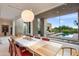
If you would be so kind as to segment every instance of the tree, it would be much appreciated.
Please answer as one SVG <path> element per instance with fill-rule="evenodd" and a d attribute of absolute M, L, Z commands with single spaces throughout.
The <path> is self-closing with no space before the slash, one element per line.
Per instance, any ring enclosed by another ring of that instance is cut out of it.
<path fill-rule="evenodd" d="M 61 32 L 65 34 L 63 35 L 74 34 L 72 33 L 77 33 L 77 29 L 75 29 L 71 27 L 63 25 L 63 26 L 56 27 L 53 29 L 52 30 L 52 31 L 57 33 Z"/>

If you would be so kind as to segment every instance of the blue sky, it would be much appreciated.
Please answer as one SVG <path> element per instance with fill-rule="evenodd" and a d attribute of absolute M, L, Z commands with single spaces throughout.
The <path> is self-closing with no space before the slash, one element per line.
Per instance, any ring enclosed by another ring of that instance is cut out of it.
<path fill-rule="evenodd" d="M 74 20 L 78 20 L 78 14 L 76 13 L 71 13 L 73 14 L 69 14 L 58 17 L 48 18 L 48 23 L 51 23 L 52 25 L 52 27 L 58 27 L 60 24 L 60 26 L 65 25 L 70 27 L 77 28 L 76 24 L 75 26 L 74 24 Z M 60 18 L 60 22 L 59 24 L 59 20 Z"/>

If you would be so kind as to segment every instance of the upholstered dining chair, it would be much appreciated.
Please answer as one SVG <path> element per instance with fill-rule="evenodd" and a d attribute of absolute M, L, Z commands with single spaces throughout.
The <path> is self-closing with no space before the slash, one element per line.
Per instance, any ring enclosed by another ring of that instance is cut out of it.
<path fill-rule="evenodd" d="M 9 44 L 9 51 L 11 56 L 32 56 L 32 52 L 31 54 L 28 50 L 27 51 L 25 47 L 21 47 L 15 43 L 15 40 L 11 38 L 11 42 L 9 39 L 10 46 Z"/>
<path fill-rule="evenodd" d="M 23 52 L 27 50 L 26 49 L 25 47 L 22 47 L 17 44 L 15 44 L 17 49 L 18 47 L 22 53 Z"/>
<path fill-rule="evenodd" d="M 77 52 L 79 57 L 79 50 Z"/>
<path fill-rule="evenodd" d="M 29 51 L 25 49 L 25 51 L 22 51 L 22 49 L 16 45 L 15 44 L 16 50 L 16 56 L 32 56 L 33 54 L 29 52 Z"/>
<path fill-rule="evenodd" d="M 9 43 L 9 52 L 11 56 L 15 56 L 15 44 L 13 39 L 8 39 Z"/>
<path fill-rule="evenodd" d="M 36 36 L 35 37 L 35 38 L 40 39 L 40 37 Z"/>
<path fill-rule="evenodd" d="M 31 37 L 35 37 L 33 35 L 29 35 Z"/>
<path fill-rule="evenodd" d="M 34 34 L 33 37 L 39 39 L 40 39 L 40 35 L 38 34 Z"/>
<path fill-rule="evenodd" d="M 62 57 L 65 53 L 65 50 L 69 50 L 70 57 L 71 56 L 78 56 L 78 52 L 77 49 L 70 47 L 62 47 Z"/>
<path fill-rule="evenodd" d="M 11 39 L 8 39 L 9 43 L 9 52 L 11 57 L 13 53 L 12 50 L 12 44 L 10 40 Z"/>
<path fill-rule="evenodd" d="M 48 38 L 42 38 L 42 40 L 46 41 L 50 41 L 49 40 Z"/>

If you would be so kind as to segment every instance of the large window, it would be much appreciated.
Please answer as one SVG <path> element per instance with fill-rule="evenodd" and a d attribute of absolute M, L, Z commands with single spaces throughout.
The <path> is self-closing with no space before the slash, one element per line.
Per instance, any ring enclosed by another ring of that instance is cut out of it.
<path fill-rule="evenodd" d="M 78 13 L 76 12 L 74 13 L 68 14 L 55 17 L 49 18 L 48 19 L 48 24 L 51 24 L 47 27 L 50 27 L 50 29 L 47 29 L 47 31 L 57 33 L 63 33 L 60 35 L 63 35 L 61 36 L 65 38 L 65 37 L 69 38 L 67 37 L 72 38 L 73 36 L 73 35 L 78 35 Z M 75 39 L 77 39 L 79 38 L 76 36 L 77 38 L 73 38 Z"/>
<path fill-rule="evenodd" d="M 60 28 L 62 32 L 66 35 L 78 33 L 77 31 L 78 27 L 77 24 L 78 20 L 77 22 L 78 18 L 78 14 L 76 13 L 71 13 L 73 14 L 69 14 L 61 16 L 60 17 L 60 27 L 62 28 Z"/>

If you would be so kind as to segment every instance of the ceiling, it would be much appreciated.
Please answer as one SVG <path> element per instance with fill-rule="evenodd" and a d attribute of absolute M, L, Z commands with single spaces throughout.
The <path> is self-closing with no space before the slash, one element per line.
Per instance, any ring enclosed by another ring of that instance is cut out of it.
<path fill-rule="evenodd" d="M 45 12 L 41 13 L 37 15 L 35 15 L 39 18 L 48 18 L 60 16 L 73 13 L 78 12 L 79 8 L 79 4 L 77 3 L 66 3 L 62 5 L 52 9 Z"/>
<path fill-rule="evenodd" d="M 22 11 L 28 9 L 28 10 L 32 10 L 35 15 L 37 15 L 44 12 L 56 7 L 62 5 L 62 3 L 0 3 L 0 20 L 3 19 L 13 20 L 16 19 L 20 18 L 20 15 Z"/>

